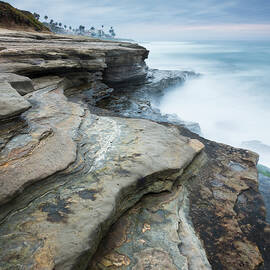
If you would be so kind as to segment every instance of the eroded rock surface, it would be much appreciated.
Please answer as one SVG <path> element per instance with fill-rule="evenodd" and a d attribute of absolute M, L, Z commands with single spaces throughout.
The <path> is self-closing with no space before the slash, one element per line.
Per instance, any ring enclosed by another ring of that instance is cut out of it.
<path fill-rule="evenodd" d="M 32 77 L 48 74 L 58 75 L 68 72 L 81 71 L 91 72 L 104 71 L 104 77 L 107 82 L 119 82 L 129 80 L 137 80 L 146 76 L 147 69 L 144 60 L 148 55 L 148 51 L 139 45 L 121 42 L 105 41 L 85 37 L 71 36 L 63 36 L 51 34 L 44 34 L 21 32 L 17 32 L 0 29 L 0 72 L 5 73 L 9 72 Z"/>
<path fill-rule="evenodd" d="M 268 269 L 269 265 L 269 226 L 265 221 L 265 211 L 258 189 L 256 165 L 257 155 L 245 150 L 235 149 L 229 146 L 219 144 L 202 139 L 182 128 L 179 128 L 180 133 L 196 138 L 205 144 L 205 149 L 178 179 L 177 183 L 171 193 L 165 192 L 155 195 L 146 195 L 141 201 L 122 216 L 112 227 L 106 238 L 102 242 L 90 265 L 88 270 L 123 269 L 185 269 L 189 270 L 204 269 L 259 269 Z M 261 265 L 265 259 L 265 266 Z"/>
<path fill-rule="evenodd" d="M 126 209 L 134 204 L 146 193 L 170 190 L 177 178 L 202 149 L 203 145 L 180 135 L 176 127 L 167 127 L 145 120 L 97 116 L 90 114 L 83 103 L 79 104 L 68 101 L 61 90 L 38 90 L 28 97 L 35 106 L 24 115 L 30 129 L 29 133 L 16 135 L 6 144 L 1 153 L 1 203 L 5 202 L 27 185 L 51 177 L 25 190 L 23 194 L 15 200 L 15 207 L 3 206 L 1 211 L 2 223 L 0 227 L 0 243 L 1 269 L 9 269 L 15 266 L 30 269 L 70 269 L 75 265 L 86 265 L 89 259 L 80 258 L 85 252 L 90 258 L 101 238 L 108 228 Z M 16 206 L 16 200 L 21 202 Z M 61 170 L 61 174 L 54 174 Z"/>
<path fill-rule="evenodd" d="M 28 127 L 19 134 L 10 139 L 0 153 L 0 204 L 7 201 L 19 192 L 26 186 L 34 182 L 49 176 L 68 167 L 71 163 L 75 161 L 77 148 L 74 138 L 81 121 L 81 117 L 85 112 L 79 105 L 68 102 L 61 90 L 49 91 L 42 91 L 33 93 L 28 99 L 34 106 L 24 115 L 24 119 L 27 123 Z"/>
<path fill-rule="evenodd" d="M 149 100 L 158 99 L 167 88 L 183 82 L 191 76 L 196 77 L 194 73 L 186 72 L 147 70 L 144 60 L 149 52 L 139 45 L 116 42 L 106 42 L 86 38 L 6 31 L 2 31 L 0 39 L 0 61 L 1 83 L 20 100 L 30 106 L 9 115 L 17 115 L 12 121 L 1 122 L 0 137 L 0 268 L 4 270 L 11 269 L 130 269 L 134 270 L 145 269 L 210 269 L 227 270 L 269 269 L 269 226 L 265 220 L 265 209 L 258 187 L 256 166 L 257 154 L 206 140 L 183 127 L 196 128 L 196 124 L 183 122 L 171 116 L 164 116 L 156 111 Z"/>

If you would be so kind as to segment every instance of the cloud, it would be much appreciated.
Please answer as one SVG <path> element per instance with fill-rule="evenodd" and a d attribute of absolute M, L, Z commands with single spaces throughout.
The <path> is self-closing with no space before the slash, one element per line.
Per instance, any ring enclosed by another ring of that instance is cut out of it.
<path fill-rule="evenodd" d="M 235 24 L 250 26 L 250 38 L 254 33 L 254 26 L 259 25 L 257 29 L 263 36 L 268 30 L 262 30 L 262 25 L 266 25 L 270 24 L 270 0 L 230 0 L 226 1 L 214 0 L 191 0 L 193 1 L 179 0 L 119 0 L 114 2 L 107 0 L 77 0 L 76 2 L 72 0 L 23 0 L 9 0 L 11 4 L 22 9 L 38 12 L 42 16 L 47 15 L 57 21 L 68 25 L 77 26 L 81 24 L 88 26 L 93 25 L 97 27 L 102 24 L 108 27 L 113 25 L 119 35 L 143 39 L 145 38 L 154 39 L 166 37 L 166 38 L 175 39 L 177 34 L 190 31 L 197 35 L 198 27 L 203 26 L 207 27 L 202 30 L 205 34 L 209 30 L 209 36 L 216 32 L 219 36 L 219 31 L 226 31 L 219 25 L 237 25 Z M 242 30 L 239 27 L 238 33 L 245 31 L 246 36 L 248 29 Z M 173 33 L 174 28 L 177 32 Z"/>
<path fill-rule="evenodd" d="M 134 25 L 130 25 L 121 26 L 121 30 L 126 36 L 130 33 L 135 33 L 135 37 L 139 40 L 143 41 L 144 40 L 148 41 L 155 40 L 159 41 L 162 40 L 173 41 L 182 40 L 235 40 L 266 39 L 266 38 L 270 39 L 270 24 L 222 24 L 200 25 L 185 25 L 163 24 L 161 25 L 153 24 L 145 26 L 136 24 Z M 140 28 L 140 33 L 137 37 L 136 30 Z M 162 38 L 160 34 L 160 33 L 162 33 Z"/>

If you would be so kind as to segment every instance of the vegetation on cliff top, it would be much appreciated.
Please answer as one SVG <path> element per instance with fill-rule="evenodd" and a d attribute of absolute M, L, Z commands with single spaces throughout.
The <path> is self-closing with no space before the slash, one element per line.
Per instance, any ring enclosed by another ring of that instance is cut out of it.
<path fill-rule="evenodd" d="M 0 27 L 6 28 L 9 29 L 32 30 L 41 32 L 45 31 L 46 32 L 51 31 L 35 18 L 33 14 L 27 11 L 23 11 L 15 8 L 6 2 L 0 1 Z"/>

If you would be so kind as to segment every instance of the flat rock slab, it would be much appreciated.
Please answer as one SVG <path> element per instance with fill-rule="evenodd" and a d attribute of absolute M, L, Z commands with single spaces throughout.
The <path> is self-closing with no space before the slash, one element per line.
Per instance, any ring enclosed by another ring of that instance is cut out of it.
<path fill-rule="evenodd" d="M 0 82 L 0 120 L 3 120 L 15 117 L 19 115 L 27 110 L 31 107 L 31 104 L 26 100 L 12 87 L 11 87 L 9 83 L 5 82 Z"/>
<path fill-rule="evenodd" d="M 27 77 L 18 75 L 13 73 L 0 73 L 0 82 L 8 82 L 13 88 L 17 90 L 17 91 L 20 95 L 24 95 L 34 91 L 34 88 L 31 79 Z"/>

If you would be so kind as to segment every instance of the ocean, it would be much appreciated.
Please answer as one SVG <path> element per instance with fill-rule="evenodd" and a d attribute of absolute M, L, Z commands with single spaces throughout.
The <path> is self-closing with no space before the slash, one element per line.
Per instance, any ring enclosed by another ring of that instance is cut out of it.
<path fill-rule="evenodd" d="M 234 42 L 224 41 L 212 42 L 150 42 L 141 44 L 151 51 L 147 63 L 150 68 L 177 70 L 188 70 L 200 73 L 200 77 L 188 79 L 184 84 L 167 91 L 157 105 L 163 114 L 177 114 L 181 119 L 200 123 L 202 135 L 206 138 L 237 147 L 249 149 L 259 153 L 260 157 L 259 163 L 270 167 L 270 51 L 270 42 L 256 41 L 240 41 Z"/>

